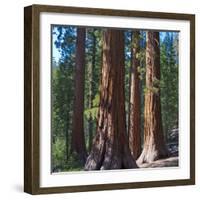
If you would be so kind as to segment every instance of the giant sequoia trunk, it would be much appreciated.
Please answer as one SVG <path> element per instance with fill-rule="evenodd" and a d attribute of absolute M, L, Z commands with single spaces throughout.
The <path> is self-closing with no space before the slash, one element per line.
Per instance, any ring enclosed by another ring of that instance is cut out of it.
<path fill-rule="evenodd" d="M 168 152 L 165 145 L 163 131 L 161 114 L 160 91 L 160 57 L 159 36 L 159 32 L 147 31 L 146 52 L 146 90 L 145 97 L 144 120 L 144 147 L 142 153 L 137 162 L 139 163 L 150 162 L 154 161 L 161 158 L 168 156 Z"/>
<path fill-rule="evenodd" d="M 133 37 L 132 58 L 132 64 L 130 72 L 130 92 L 129 113 L 129 131 L 128 129 L 129 135 L 129 145 L 131 152 L 132 156 L 136 159 L 140 156 L 141 150 L 141 129 L 140 124 L 141 126 L 141 121 L 140 114 L 141 116 L 140 107 L 140 81 L 139 77 L 138 68 L 140 65 L 139 53 L 140 51 L 139 45 L 140 37 L 140 32 L 138 31 L 134 31 L 133 33 Z"/>
<path fill-rule="evenodd" d="M 135 161 L 132 157 L 128 145 L 128 139 L 126 135 L 125 108 L 124 80 L 124 38 L 123 31 L 119 30 L 109 29 L 104 32 L 103 39 L 103 57 L 102 72 L 100 92 L 100 105 L 98 117 L 97 128 L 97 132 L 95 137 L 93 141 L 93 144 L 91 152 L 87 159 L 85 166 L 85 170 L 98 170 L 129 168 L 136 168 L 137 166 Z"/>
<path fill-rule="evenodd" d="M 85 32 L 85 28 L 77 28 L 77 37 L 76 46 L 75 75 L 75 95 L 74 102 L 73 119 L 72 124 L 73 122 L 72 129 L 72 140 L 71 153 L 76 153 L 82 163 L 84 163 L 86 159 L 86 151 L 84 133 L 83 121 L 84 101 L 84 78 L 85 58 L 85 37 L 86 33 Z"/>

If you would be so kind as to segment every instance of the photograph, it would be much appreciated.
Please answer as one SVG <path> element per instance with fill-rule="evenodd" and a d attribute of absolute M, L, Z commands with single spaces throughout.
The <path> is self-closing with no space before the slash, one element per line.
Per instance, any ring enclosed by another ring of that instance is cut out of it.
<path fill-rule="evenodd" d="M 179 44 L 179 31 L 167 30 L 151 30 L 108 27 L 98 27 L 51 24 L 51 31 L 51 173 L 102 170 L 110 170 L 143 169 L 179 167 Z"/>
<path fill-rule="evenodd" d="M 195 181 L 195 40 L 195 15 L 183 13 L 158 12 L 131 10 L 123 10 L 46 5 L 32 5 L 24 8 L 24 36 L 25 40 L 24 49 L 24 103 L 24 191 L 31 194 L 41 194 L 141 188 L 184 185 L 193 185 Z"/>

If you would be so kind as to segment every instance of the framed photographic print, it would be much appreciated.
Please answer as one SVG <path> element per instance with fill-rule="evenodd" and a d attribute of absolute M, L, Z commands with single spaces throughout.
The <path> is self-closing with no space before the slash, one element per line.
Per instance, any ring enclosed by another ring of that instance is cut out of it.
<path fill-rule="evenodd" d="M 24 109 L 24 191 L 33 194 L 72 192 L 164 186 L 190 185 L 195 183 L 195 16 L 191 14 L 185 14 L 87 8 L 40 5 L 33 5 L 24 8 L 24 71 L 25 79 L 24 90 L 25 94 Z"/>

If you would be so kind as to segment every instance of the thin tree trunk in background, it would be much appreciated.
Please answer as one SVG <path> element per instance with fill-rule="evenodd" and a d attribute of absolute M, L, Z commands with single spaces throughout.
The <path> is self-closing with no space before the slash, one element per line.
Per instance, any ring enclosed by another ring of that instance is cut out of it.
<path fill-rule="evenodd" d="M 136 159 L 140 156 L 141 150 L 141 116 L 140 105 L 141 107 L 140 98 L 140 81 L 139 77 L 138 68 L 140 65 L 139 52 L 140 54 L 140 32 L 138 31 L 134 31 L 133 33 L 132 46 L 132 64 L 130 74 L 130 91 L 129 112 L 129 131 L 128 129 L 129 137 L 129 147 L 131 151 L 132 156 Z"/>
<path fill-rule="evenodd" d="M 98 118 L 97 127 L 97 132 L 93 143 L 91 152 L 87 159 L 85 166 L 85 170 L 98 170 L 130 168 L 136 168 L 137 166 L 135 161 L 132 157 L 128 145 L 128 139 L 126 133 L 125 106 L 124 76 L 124 35 L 122 30 L 107 29 L 104 33 L 103 38 L 103 57 L 102 72 L 100 92 L 100 102 Z"/>
<path fill-rule="evenodd" d="M 77 154 L 81 162 L 84 164 L 84 163 L 86 159 L 86 150 L 84 132 L 84 123 L 83 119 L 84 103 L 84 81 L 85 61 L 85 41 L 86 33 L 85 28 L 77 28 L 77 32 L 76 51 L 76 56 L 75 60 L 76 64 L 75 71 L 75 97 L 74 102 L 73 119 L 72 124 L 73 122 L 72 129 L 72 141 L 71 152 Z"/>
<path fill-rule="evenodd" d="M 68 160 L 69 156 L 69 113 L 67 113 L 66 121 L 65 134 L 65 144 L 66 158 L 66 162 Z"/>
<path fill-rule="evenodd" d="M 168 156 L 168 152 L 165 145 L 163 131 L 161 113 L 160 90 L 160 85 L 159 87 L 160 79 L 160 51 L 159 32 L 148 31 L 146 39 L 147 39 L 146 44 L 146 87 L 145 100 L 144 123 L 144 147 L 142 153 L 137 162 L 140 163 L 148 162 L 148 163 Z"/>
<path fill-rule="evenodd" d="M 95 29 L 93 29 L 93 35 L 92 52 L 92 65 L 90 65 L 89 74 L 89 109 L 91 109 L 93 105 L 92 106 L 92 101 L 94 97 L 94 91 L 93 93 L 94 87 L 94 83 L 92 82 L 96 80 L 93 80 L 94 76 L 93 78 L 93 70 L 95 69 L 96 61 L 96 37 L 94 33 L 95 33 Z M 93 120 L 91 116 L 90 115 L 89 123 L 88 121 L 89 129 L 89 151 L 91 151 L 93 135 Z"/>
<path fill-rule="evenodd" d="M 88 87 L 89 91 L 88 98 L 88 108 L 91 109 L 92 107 L 92 101 L 93 97 L 92 94 L 93 86 L 92 88 L 93 84 L 92 85 L 93 77 L 93 65 L 91 64 L 89 64 L 88 75 L 89 87 L 88 85 L 89 89 Z M 92 144 L 92 140 L 93 136 L 92 138 L 93 132 L 92 134 L 93 130 L 93 125 L 92 120 L 93 122 L 92 117 L 90 113 L 90 116 L 88 120 L 88 124 L 89 138 L 89 142 L 88 151 L 92 150 L 91 149 Z"/>
<path fill-rule="evenodd" d="M 128 87 L 129 93 L 128 92 L 129 96 L 128 109 L 128 125 L 127 130 L 128 138 L 129 138 L 130 122 L 130 112 L 131 106 L 130 102 L 131 94 L 131 78 L 132 74 L 131 76 L 132 72 L 133 58 L 132 44 L 133 42 L 133 32 L 131 32 L 130 35 L 131 39 L 130 44 L 131 42 L 131 46 L 130 53 L 131 53 L 130 57 L 130 61 L 129 74 L 129 81 L 128 85 L 129 89 Z"/>

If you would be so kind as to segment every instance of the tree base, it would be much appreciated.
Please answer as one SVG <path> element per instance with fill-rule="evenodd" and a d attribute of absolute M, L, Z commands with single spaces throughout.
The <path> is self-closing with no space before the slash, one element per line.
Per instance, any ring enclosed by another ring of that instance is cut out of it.
<path fill-rule="evenodd" d="M 86 161 L 84 170 L 88 171 L 91 170 L 103 170 L 122 169 L 129 169 L 138 168 L 138 167 L 135 161 L 132 157 L 130 151 L 126 145 L 124 145 L 124 148 L 120 150 L 110 146 L 104 142 L 102 142 L 101 145 L 95 145 L 92 150 Z"/>
<path fill-rule="evenodd" d="M 161 149 L 148 148 L 144 148 L 140 156 L 137 160 L 137 163 L 138 165 L 144 163 L 150 163 L 160 159 L 169 157 L 169 153 L 165 147 Z"/>

